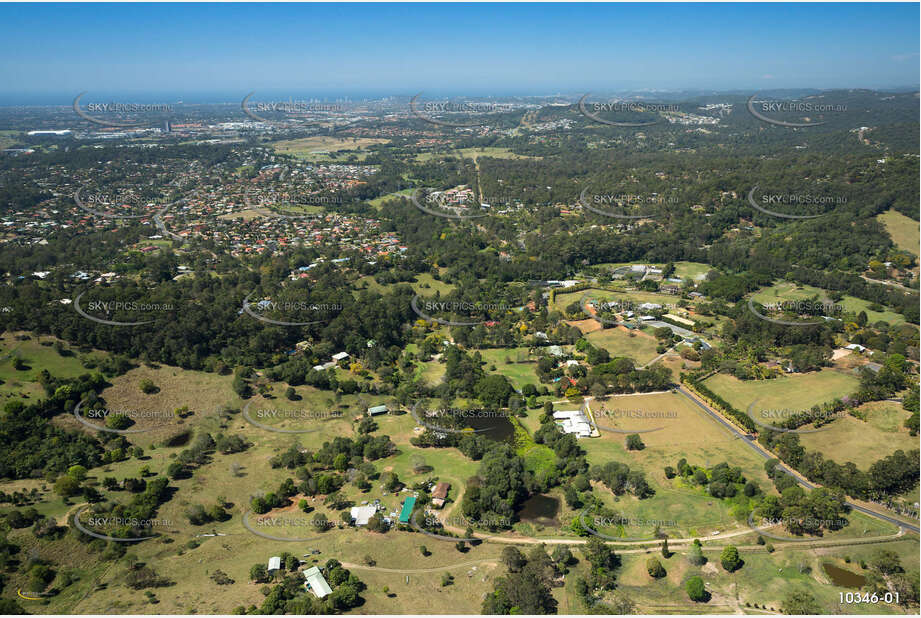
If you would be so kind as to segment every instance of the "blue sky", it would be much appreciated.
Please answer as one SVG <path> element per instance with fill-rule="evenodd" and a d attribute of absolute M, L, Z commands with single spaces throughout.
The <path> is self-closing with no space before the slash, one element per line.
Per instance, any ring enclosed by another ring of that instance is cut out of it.
<path fill-rule="evenodd" d="M 334 4 L 0 4 L 0 97 L 94 93 L 166 93 L 193 98 L 194 93 L 222 93 L 231 100 L 251 91 L 332 94 L 413 94 L 419 91 L 462 94 L 539 94 L 630 89 L 750 89 L 798 87 L 831 88 L 917 86 L 919 72 L 919 4 Z"/>

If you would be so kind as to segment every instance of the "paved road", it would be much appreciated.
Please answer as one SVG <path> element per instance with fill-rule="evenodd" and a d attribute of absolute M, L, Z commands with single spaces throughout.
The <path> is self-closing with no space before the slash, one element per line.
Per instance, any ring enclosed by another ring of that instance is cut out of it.
<path fill-rule="evenodd" d="M 860 277 L 868 282 L 873 283 L 895 287 L 901 289 L 905 291 L 917 293 L 920 290 L 918 290 L 904 286 L 904 285 L 893 282 L 874 279 L 861 275 Z"/>
<path fill-rule="evenodd" d="M 678 391 L 689 399 L 751 448 L 766 460 L 776 457 L 757 444 L 754 437 L 741 431 L 707 406 L 683 386 L 679 386 Z M 907 523 L 897 519 L 850 502 L 845 502 L 851 509 L 907 529 L 917 533 L 921 532 L 917 525 Z M 794 471 L 784 464 L 778 464 L 780 468 L 790 475 L 800 485 L 810 490 L 818 488 L 818 486 L 802 478 Z"/>

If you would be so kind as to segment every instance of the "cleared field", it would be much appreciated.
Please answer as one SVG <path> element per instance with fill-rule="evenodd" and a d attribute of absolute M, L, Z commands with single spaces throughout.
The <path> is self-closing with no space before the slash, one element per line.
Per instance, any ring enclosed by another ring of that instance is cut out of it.
<path fill-rule="evenodd" d="M 713 270 L 710 265 L 703 263 L 680 261 L 674 263 L 675 267 L 675 271 L 672 276 L 676 278 L 687 279 L 698 281 L 703 279 L 708 271 Z M 608 268 L 613 271 L 614 269 L 641 263 L 659 268 L 663 268 L 666 264 L 662 263 L 636 262 L 626 262 L 622 263 L 600 263 L 596 265 Z"/>
<path fill-rule="evenodd" d="M 585 338 L 594 345 L 606 349 L 613 356 L 627 356 L 635 360 L 637 365 L 646 363 L 658 356 L 656 351 L 657 341 L 654 337 L 642 332 L 632 331 L 623 327 L 619 327 L 607 328 L 589 333 Z"/>
<path fill-rule="evenodd" d="M 707 264 L 692 262 L 686 262 L 683 261 L 675 263 L 675 278 L 690 279 L 697 281 L 704 279 L 708 271 L 713 268 Z"/>
<path fill-rule="evenodd" d="M 375 138 L 362 138 L 322 136 L 313 136 L 311 137 L 280 141 L 273 143 L 275 151 L 282 154 L 288 154 L 307 159 L 330 152 L 355 151 L 365 150 L 370 145 L 386 143 L 390 140 Z"/>
<path fill-rule="evenodd" d="M 442 296 L 450 293 L 455 289 L 454 285 L 437 280 L 429 273 L 423 273 L 416 276 L 416 280 L 407 283 L 387 284 L 383 285 L 379 283 L 371 276 L 363 276 L 357 281 L 357 285 L 366 284 L 368 289 L 382 293 L 386 293 L 397 285 L 410 285 L 415 292 L 423 296 L 430 297 L 439 291 Z"/>
<path fill-rule="evenodd" d="M 389 199 L 393 199 L 397 195 L 401 196 L 408 197 L 413 193 L 414 189 L 405 189 L 392 194 L 387 194 L 373 199 L 368 202 L 371 206 L 377 208 L 385 201 Z"/>
<path fill-rule="evenodd" d="M 792 588 L 806 588 L 814 595 L 824 613 L 867 614 L 881 613 L 898 614 L 904 613 L 898 606 L 882 604 L 850 604 L 844 607 L 839 604 L 839 593 L 854 590 L 835 586 L 824 572 L 821 564 L 828 562 L 859 574 L 867 573 L 857 564 L 881 550 L 895 551 L 908 571 L 917 568 L 917 539 L 880 544 L 818 549 L 786 549 L 769 553 L 762 549 L 739 549 L 744 563 L 741 569 L 730 575 L 719 564 L 720 546 L 704 543 L 704 553 L 709 561 L 701 567 L 693 566 L 688 562 L 686 550 L 680 550 L 667 559 L 657 552 L 622 555 L 622 567 L 618 576 L 618 591 L 637 603 L 639 613 L 658 613 L 673 614 L 742 613 L 760 615 L 771 612 L 747 608 L 746 604 L 764 606 L 779 613 L 784 598 Z M 689 600 L 683 587 L 688 578 L 695 575 L 701 576 L 712 597 L 707 603 L 695 603 Z M 645 563 L 649 555 L 654 555 L 668 572 L 661 580 L 653 580 L 646 571 Z M 843 556 L 851 556 L 851 563 L 844 562 Z"/>
<path fill-rule="evenodd" d="M 912 437 L 903 424 L 909 413 L 901 408 L 899 404 L 891 402 L 871 402 L 860 407 L 860 411 L 868 415 L 866 421 L 849 416 L 840 418 L 825 426 L 819 432 L 800 435 L 800 443 L 809 451 L 817 451 L 839 463 L 852 462 L 864 471 L 877 460 L 899 449 L 906 451 L 919 447 L 918 437 Z"/>
<path fill-rule="evenodd" d="M 29 335 L 29 340 L 18 340 L 17 336 L 26 335 L 22 333 L 7 332 L 0 335 L 0 382 L 0 405 L 7 399 L 22 399 L 28 404 L 44 397 L 44 389 L 37 381 L 40 372 L 45 368 L 53 377 L 72 378 L 93 371 L 84 367 L 78 358 L 78 352 L 65 345 L 65 355 L 61 355 L 50 345 L 42 345 L 42 343 L 52 344 L 58 340 L 54 337 Z M 19 358 L 23 364 L 21 369 L 14 368 L 13 363 L 15 358 Z M 93 357 L 101 358 L 106 354 L 102 352 L 94 352 Z"/>
<path fill-rule="evenodd" d="M 446 364 L 436 361 L 431 361 L 420 364 L 416 376 L 429 386 L 436 386 L 441 382 L 446 372 Z"/>
<path fill-rule="evenodd" d="M 832 302 L 827 291 L 816 287 L 785 282 L 780 282 L 770 287 L 759 290 L 752 298 L 757 302 L 763 304 L 772 304 L 787 301 L 805 300 L 816 297 L 823 302 Z M 847 312 L 853 312 L 866 311 L 870 323 L 878 321 L 885 321 L 893 324 L 904 323 L 904 316 L 888 310 L 881 311 L 872 311 L 868 309 L 870 302 L 850 296 L 844 296 L 839 303 Z"/>
<path fill-rule="evenodd" d="M 573 303 L 578 303 L 586 295 L 591 299 L 617 301 L 625 303 L 630 302 L 637 304 L 647 303 L 655 303 L 666 307 L 675 305 L 678 299 L 674 295 L 631 290 L 621 292 L 591 288 L 577 292 L 557 292 L 551 305 L 551 309 L 562 310 Z"/>
<path fill-rule="evenodd" d="M 465 148 L 458 151 L 466 158 L 470 158 L 475 159 L 481 157 L 488 157 L 504 159 L 538 159 L 541 157 L 522 155 L 512 152 L 509 148 L 495 147 L 483 147 L 481 148 Z"/>
<path fill-rule="evenodd" d="M 510 349 L 492 349 L 478 350 L 482 357 L 487 363 L 486 367 L 487 371 L 491 371 L 490 367 L 495 366 L 495 372 L 507 377 L 514 387 L 519 389 L 525 384 L 541 385 L 535 371 L 538 357 L 528 354 L 527 348 L 512 348 Z"/>
<path fill-rule="evenodd" d="M 95 407 L 123 411 L 131 411 L 130 415 L 135 422 L 129 430 L 145 429 L 143 433 L 132 434 L 132 442 L 146 448 L 194 424 L 191 419 L 216 418 L 218 407 L 227 404 L 239 407 L 240 402 L 231 389 L 232 376 L 221 376 L 216 374 L 184 370 L 167 366 L 142 366 L 110 380 L 112 385 L 99 394 L 105 405 Z M 80 424 L 68 412 L 56 418 L 56 422 L 61 423 L 74 429 L 91 430 Z M 140 390 L 141 380 L 150 380 L 160 390 L 151 394 L 145 394 Z M 193 414 L 185 419 L 173 416 L 174 411 L 184 406 L 188 407 Z M 101 420 L 91 420 L 94 424 L 102 425 Z"/>
<path fill-rule="evenodd" d="M 898 248 L 909 252 L 917 256 L 919 255 L 919 241 L 921 241 L 921 231 L 919 231 L 919 222 L 904 215 L 894 210 L 890 210 L 877 216 L 877 218 L 885 227 L 887 231 Z"/>
<path fill-rule="evenodd" d="M 410 284 L 417 293 L 425 295 L 430 295 L 439 292 L 443 295 L 450 293 L 455 289 L 454 285 L 435 279 L 431 273 L 422 273 L 416 276 L 416 281 Z"/>
<path fill-rule="evenodd" d="M 611 506 L 628 516 L 641 521 L 657 520 L 671 522 L 662 529 L 672 537 L 707 535 L 718 530 L 723 532 L 745 526 L 732 512 L 729 502 L 712 498 L 701 488 L 680 485 L 679 481 L 665 478 L 664 466 L 674 466 L 683 457 L 693 464 L 712 466 L 723 461 L 741 467 L 746 477 L 766 489 L 770 486 L 763 469 L 763 460 L 686 398 L 676 393 L 613 396 L 602 402 L 592 401 L 591 409 L 601 429 L 601 438 L 580 440 L 580 444 L 586 451 L 591 464 L 603 464 L 612 460 L 626 463 L 633 469 L 641 469 L 657 495 L 644 500 L 628 497 L 615 498 L 604 486 L 599 486 L 600 493 Z M 625 444 L 626 435 L 637 431 L 646 447 L 639 451 L 627 451 Z M 634 530 L 624 531 L 638 536 L 651 534 L 653 526 L 639 526 Z"/>
<path fill-rule="evenodd" d="M 847 395 L 855 390 L 860 381 L 856 376 L 829 369 L 805 374 L 787 375 L 769 380 L 742 380 L 723 374 L 717 374 L 707 379 L 705 383 L 709 388 L 740 410 L 745 411 L 752 403 L 757 401 L 756 410 L 774 408 L 778 409 L 805 408 Z"/>
<path fill-rule="evenodd" d="M 450 156 L 462 156 L 469 159 L 476 159 L 480 157 L 489 157 L 501 159 L 539 159 L 542 157 L 538 157 L 516 154 L 507 148 L 497 147 L 483 147 L 481 148 L 467 148 L 445 152 L 431 152 L 421 153 L 415 156 L 416 161 L 423 162 Z"/>
<path fill-rule="evenodd" d="M 9 148 L 19 143 L 20 143 L 20 137 L 24 134 L 20 131 L 8 130 L 2 130 L 0 133 L 0 149 L 4 149 Z"/>

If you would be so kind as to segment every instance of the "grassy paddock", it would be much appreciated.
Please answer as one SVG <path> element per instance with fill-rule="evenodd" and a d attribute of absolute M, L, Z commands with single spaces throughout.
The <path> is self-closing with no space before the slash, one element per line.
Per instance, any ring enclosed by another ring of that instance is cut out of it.
<path fill-rule="evenodd" d="M 821 371 L 802 374 L 787 375 L 769 380 L 742 380 L 723 374 L 717 374 L 704 381 L 707 386 L 739 410 L 746 411 L 752 402 L 757 402 L 755 410 L 774 409 L 803 409 L 847 395 L 854 391 L 859 384 L 859 378 L 850 374 L 827 369 Z"/>
<path fill-rule="evenodd" d="M 864 471 L 877 460 L 899 449 L 906 451 L 918 447 L 918 438 L 910 436 L 908 429 L 904 427 L 904 422 L 910 414 L 898 404 L 891 402 L 872 402 L 862 405 L 859 410 L 868 416 L 866 421 L 850 416 L 838 419 L 822 428 L 822 431 L 800 435 L 800 443 L 809 451 L 819 451 L 826 457 L 841 463 L 851 461 Z"/>
<path fill-rule="evenodd" d="M 885 227 L 887 231 L 898 248 L 909 252 L 917 256 L 919 255 L 919 234 L 920 236 L 918 221 L 912 219 L 894 210 L 889 210 L 877 216 L 877 218 Z"/>

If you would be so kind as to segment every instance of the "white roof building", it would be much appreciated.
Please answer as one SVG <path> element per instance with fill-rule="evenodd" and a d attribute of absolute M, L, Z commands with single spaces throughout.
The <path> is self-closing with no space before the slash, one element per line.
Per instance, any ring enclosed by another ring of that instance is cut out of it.
<path fill-rule="evenodd" d="M 268 564 L 268 569 L 270 572 L 280 570 L 281 566 L 281 558 L 278 556 L 270 557 Z"/>
<path fill-rule="evenodd" d="M 593 432 L 592 426 L 585 414 L 580 410 L 573 410 L 569 411 L 558 411 L 553 413 L 553 418 L 558 421 L 558 425 L 560 426 L 564 433 L 574 434 L 578 437 L 583 438 L 591 437 Z"/>
<path fill-rule="evenodd" d="M 342 352 L 332 355 L 332 359 L 337 362 L 344 359 L 349 358 L 350 355 L 346 352 Z"/>
<path fill-rule="evenodd" d="M 357 526 L 366 526 L 369 520 L 377 511 L 376 506 L 368 505 L 370 506 L 359 506 L 351 507 L 350 511 L 350 515 Z"/>
<path fill-rule="evenodd" d="M 332 590 L 317 566 L 313 566 L 303 572 L 306 581 L 305 586 L 318 598 L 322 598 L 330 594 Z"/>

